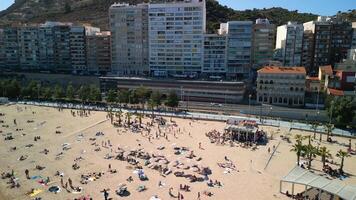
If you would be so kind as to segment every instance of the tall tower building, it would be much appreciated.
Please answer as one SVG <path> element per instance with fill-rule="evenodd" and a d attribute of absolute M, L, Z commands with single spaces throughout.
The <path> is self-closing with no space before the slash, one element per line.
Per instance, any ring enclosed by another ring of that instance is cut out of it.
<path fill-rule="evenodd" d="M 288 22 L 288 24 L 277 27 L 276 48 L 277 49 L 281 49 L 282 55 L 282 62 L 284 66 L 300 66 L 301 64 L 302 49 L 303 33 L 303 26 L 302 24 L 298 24 L 295 22 Z"/>
<path fill-rule="evenodd" d="M 18 29 L 18 38 L 19 54 L 20 68 L 23 70 L 38 70 L 39 68 L 39 51 L 38 46 L 39 48 L 38 41 L 38 27 L 36 26 L 24 26 Z"/>
<path fill-rule="evenodd" d="M 9 27 L 4 29 L 4 34 L 3 32 L 4 38 L 4 44 L 5 62 L 5 66 L 7 69 L 14 70 L 18 70 L 20 69 L 19 56 L 18 34 L 18 28 L 16 27 Z"/>
<path fill-rule="evenodd" d="M 206 15 L 205 0 L 186 0 L 186 1 L 158 4 L 149 4 L 149 65 L 151 75 L 156 76 L 175 76 L 179 75 L 188 76 L 193 76 L 201 72 L 203 63 L 203 43 L 206 24 Z"/>
<path fill-rule="evenodd" d="M 128 5 L 130 4 L 114 4 L 109 8 L 110 25 L 112 40 L 112 69 L 113 73 L 121 75 L 143 75 L 148 74 L 149 69 L 148 66 L 148 4 Z"/>
<path fill-rule="evenodd" d="M 221 30 L 227 30 L 227 76 L 234 78 L 240 78 L 244 77 L 245 78 L 250 76 L 252 56 L 252 37 L 253 21 L 229 21 L 226 25 L 222 24 Z"/>
<path fill-rule="evenodd" d="M 254 68 L 259 68 L 266 65 L 267 64 L 273 59 L 273 55 L 275 47 L 275 43 L 276 27 L 274 24 L 270 24 L 269 20 L 267 19 L 257 19 L 256 22 L 253 27 L 253 32 L 252 61 Z"/>

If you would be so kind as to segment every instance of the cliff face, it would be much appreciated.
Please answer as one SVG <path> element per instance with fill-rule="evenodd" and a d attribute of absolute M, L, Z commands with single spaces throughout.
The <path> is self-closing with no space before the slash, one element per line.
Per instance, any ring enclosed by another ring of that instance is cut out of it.
<path fill-rule="evenodd" d="M 108 9 L 113 3 L 122 2 L 133 4 L 141 3 L 144 1 L 148 2 L 148 0 L 16 0 L 16 2 L 7 9 L 0 12 L 0 27 L 14 24 L 33 23 L 42 23 L 46 21 L 58 21 L 67 22 L 88 23 L 106 30 L 108 29 Z M 215 0 L 207 0 L 207 28 L 209 32 L 211 32 L 219 27 L 218 24 L 230 20 L 254 20 L 258 18 L 267 18 L 273 23 L 279 25 L 286 23 L 288 21 L 296 21 L 301 23 L 315 19 L 316 19 L 316 15 L 309 13 L 300 13 L 297 11 L 289 11 L 286 9 L 280 8 L 256 9 L 241 11 L 237 11 L 221 5 Z M 355 14 L 356 10 L 351 10 L 340 14 L 351 20 L 356 20 Z M 171 0 L 151 0 L 151 2 L 164 1 L 173 1 Z"/>

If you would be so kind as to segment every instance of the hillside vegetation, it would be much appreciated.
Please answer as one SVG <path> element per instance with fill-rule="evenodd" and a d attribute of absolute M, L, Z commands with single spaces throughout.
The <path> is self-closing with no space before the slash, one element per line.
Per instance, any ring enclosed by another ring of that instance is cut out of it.
<path fill-rule="evenodd" d="M 128 2 L 131 4 L 135 4 L 143 2 L 145 0 L 62 0 L 16 0 L 16 2 L 6 10 L 0 12 L 0 26 L 2 27 L 10 25 L 28 23 L 26 24 L 37 23 L 42 23 L 46 21 L 52 21 L 73 22 L 91 24 L 94 26 L 98 26 L 104 30 L 108 30 L 108 9 L 114 2 Z M 221 5 L 215 0 L 207 0 L 206 9 L 207 7 L 207 28 L 209 32 L 212 32 L 219 27 L 219 23 L 231 20 L 254 20 L 258 18 L 267 18 L 273 23 L 279 25 L 283 24 L 289 21 L 306 22 L 314 19 L 318 16 L 310 13 L 300 13 L 297 11 L 290 11 L 286 9 L 277 7 L 265 9 L 258 9 L 239 11 Z M 344 13 L 339 13 L 340 15 L 353 21 L 356 21 L 356 10 L 351 10 Z M 158 2 L 162 0 L 154 0 Z"/>

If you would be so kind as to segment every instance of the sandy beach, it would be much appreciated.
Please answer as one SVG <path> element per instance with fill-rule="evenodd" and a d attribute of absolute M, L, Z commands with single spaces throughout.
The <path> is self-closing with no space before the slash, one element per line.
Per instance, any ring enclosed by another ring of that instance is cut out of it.
<path fill-rule="evenodd" d="M 94 199 L 104 199 L 103 190 L 107 189 L 111 199 L 149 199 L 155 195 L 162 200 L 172 199 L 180 193 L 186 199 L 199 199 L 241 199 L 245 200 L 290 199 L 283 194 L 279 193 L 279 184 L 281 177 L 285 176 L 296 164 L 296 153 L 290 151 L 294 142 L 294 134 L 313 135 L 313 133 L 276 127 L 258 126 L 271 138 L 266 145 L 258 145 L 257 148 L 245 147 L 241 144 L 236 144 L 232 147 L 228 144 L 222 145 L 211 142 L 206 133 L 215 129 L 222 132 L 227 124 L 220 122 L 176 118 L 164 118 L 164 125 L 157 120 L 150 126 L 152 119 L 146 116 L 142 119 L 142 128 L 136 129 L 129 127 L 114 127 L 106 112 L 87 111 L 83 114 L 76 110 L 20 105 L 1 105 L 0 112 L 5 115 L 0 117 L 1 122 L 0 159 L 0 173 L 13 171 L 21 187 L 9 189 L 8 179 L 0 179 L 0 199 L 33 199 L 37 197 L 44 199 L 72 199 L 88 196 Z M 332 137 L 337 143 L 329 143 L 324 140 L 319 144 L 319 133 L 316 140 L 311 141 L 316 146 L 326 146 L 333 156 L 332 160 L 340 164 L 340 159 L 334 155 L 341 149 L 346 150 L 349 142 L 348 138 Z M 356 184 L 356 156 L 352 156 L 345 159 L 344 171 L 351 175 L 342 181 L 349 184 Z M 205 167 L 212 171 L 207 177 L 215 183 L 212 187 L 208 186 L 208 181 L 200 181 L 192 182 L 187 178 L 175 176 L 175 172 L 182 172 L 199 177 L 205 177 L 198 174 Z M 125 184 L 130 194 L 125 197 L 118 196 L 115 192 L 120 184 Z M 318 170 L 322 169 L 321 157 L 316 157 L 312 163 L 312 168 Z M 66 183 L 70 177 L 74 190 L 68 186 L 68 191 L 61 186 L 61 179 Z M 47 190 L 52 186 L 59 186 L 62 190 L 56 194 Z M 157 163 L 167 166 L 171 172 L 157 170 Z M 139 118 L 135 115 L 131 115 L 131 121 L 139 125 Z M 38 189 L 39 193 L 31 197 L 27 193 L 33 189 Z M 221 164 L 233 164 L 237 169 L 223 168 Z M 291 137 L 291 143 L 281 139 L 281 135 Z M 140 181 L 139 173 L 144 173 L 148 180 Z M 180 190 L 180 185 L 190 186 L 189 191 Z M 131 158 L 130 160 L 120 160 L 118 155 Z M 149 164 L 141 157 L 150 155 Z M 28 169 L 30 179 L 26 179 L 25 170 Z M 140 192 L 136 189 L 145 186 L 146 190 Z M 136 152 L 141 156 L 133 156 L 129 153 Z M 123 124 L 125 124 L 125 113 L 121 118 Z M 4 140 L 9 135 L 14 138 L 10 140 Z M 141 166 L 142 170 L 137 170 L 134 166 Z M 276 147 L 275 153 L 270 160 L 271 154 Z M 351 143 L 355 149 L 355 138 Z M 42 184 L 48 178 L 50 182 Z M 132 181 L 126 180 L 131 176 Z M 211 192 L 211 196 L 204 195 Z M 338 168 L 337 164 L 331 167 Z"/>

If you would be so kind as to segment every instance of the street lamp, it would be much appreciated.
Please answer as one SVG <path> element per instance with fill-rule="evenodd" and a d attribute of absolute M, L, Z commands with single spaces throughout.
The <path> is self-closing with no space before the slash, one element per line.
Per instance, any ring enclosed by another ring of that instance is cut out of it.
<path fill-rule="evenodd" d="M 251 116 L 251 112 L 250 103 L 252 95 L 250 93 L 248 97 L 249 97 L 249 120 Z"/>
<path fill-rule="evenodd" d="M 331 101 L 331 109 L 330 113 L 329 124 L 331 124 L 332 119 L 332 115 L 333 111 L 334 101 Z"/>

